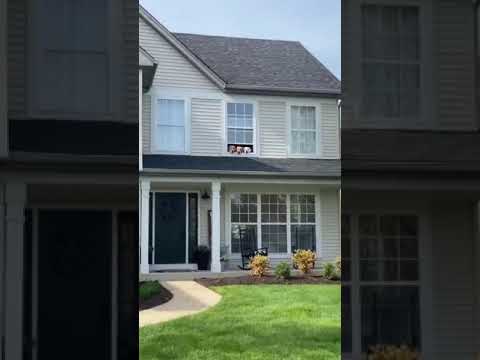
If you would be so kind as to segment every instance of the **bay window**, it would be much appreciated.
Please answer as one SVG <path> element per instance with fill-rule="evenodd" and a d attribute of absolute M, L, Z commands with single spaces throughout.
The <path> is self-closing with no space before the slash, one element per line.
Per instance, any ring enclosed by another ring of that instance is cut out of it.
<path fill-rule="evenodd" d="M 253 104 L 245 103 L 227 103 L 227 152 L 234 154 L 245 154 L 254 153 L 256 149 L 254 145 L 255 137 L 255 125 Z"/>
<path fill-rule="evenodd" d="M 316 108 L 312 106 L 291 106 L 290 111 L 290 153 L 293 155 L 315 155 L 317 152 L 317 131 Z"/>
<path fill-rule="evenodd" d="M 157 99 L 153 133 L 154 135 L 154 146 L 157 151 L 172 153 L 178 153 L 182 154 L 186 152 L 186 120 L 185 101 L 183 100 L 167 99 Z"/>
<path fill-rule="evenodd" d="M 243 250 L 261 247 L 267 247 L 269 252 L 275 254 L 288 254 L 300 249 L 316 250 L 316 217 L 315 194 L 243 194 L 235 193 L 230 195 L 231 223 L 231 253 L 239 253 Z"/>

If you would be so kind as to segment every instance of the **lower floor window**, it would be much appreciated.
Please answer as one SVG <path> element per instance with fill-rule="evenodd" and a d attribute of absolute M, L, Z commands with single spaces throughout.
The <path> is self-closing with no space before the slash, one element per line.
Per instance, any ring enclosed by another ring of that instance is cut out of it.
<path fill-rule="evenodd" d="M 231 212 L 231 253 L 237 253 L 262 247 L 266 247 L 270 253 L 287 253 L 302 249 L 316 250 L 316 222 L 315 195 L 305 194 L 232 194 L 230 198 Z"/>
<path fill-rule="evenodd" d="M 367 354 L 377 345 L 407 346 L 412 350 L 420 351 L 422 346 L 421 342 L 419 260 L 419 219 L 416 215 L 372 214 L 351 215 L 342 215 L 342 352 L 359 356 L 358 351 Z M 357 334 L 351 327 L 353 323 L 360 325 L 360 330 Z M 352 343 L 356 342 L 361 346 L 357 349 L 352 349 Z"/>

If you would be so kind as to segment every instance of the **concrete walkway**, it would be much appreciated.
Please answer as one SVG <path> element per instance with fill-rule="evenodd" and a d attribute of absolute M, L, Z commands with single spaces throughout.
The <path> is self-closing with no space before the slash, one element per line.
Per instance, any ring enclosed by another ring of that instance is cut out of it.
<path fill-rule="evenodd" d="M 148 309 L 139 312 L 139 327 L 160 323 L 200 312 L 207 309 L 212 306 L 216 305 L 220 300 L 221 296 L 213 291 L 201 285 L 194 281 L 162 281 L 161 284 L 173 294 L 173 298 L 168 302 L 158 306 Z"/>

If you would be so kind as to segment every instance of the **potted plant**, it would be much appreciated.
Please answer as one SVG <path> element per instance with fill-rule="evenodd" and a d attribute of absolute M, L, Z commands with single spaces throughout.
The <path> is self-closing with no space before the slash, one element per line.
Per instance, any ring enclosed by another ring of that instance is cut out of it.
<path fill-rule="evenodd" d="M 195 250 L 194 255 L 194 257 L 198 267 L 198 270 L 207 270 L 209 269 L 210 261 L 210 250 L 207 246 L 203 245 L 201 245 Z"/>

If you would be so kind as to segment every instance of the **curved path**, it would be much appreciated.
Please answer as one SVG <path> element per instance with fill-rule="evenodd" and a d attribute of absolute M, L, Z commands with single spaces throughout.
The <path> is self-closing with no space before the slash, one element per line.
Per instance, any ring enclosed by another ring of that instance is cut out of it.
<path fill-rule="evenodd" d="M 173 298 L 167 302 L 158 306 L 148 309 L 139 312 L 139 327 L 160 323 L 200 312 L 207 309 L 212 306 L 216 305 L 220 300 L 221 296 L 215 292 L 201 285 L 194 281 L 162 281 L 161 284 L 173 294 Z"/>

